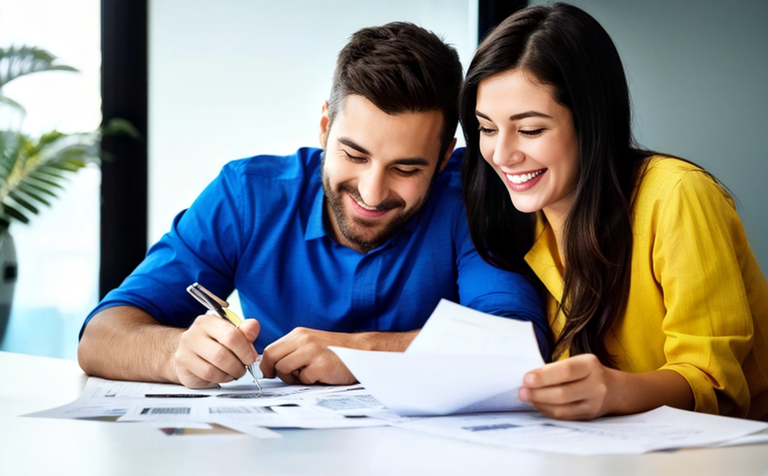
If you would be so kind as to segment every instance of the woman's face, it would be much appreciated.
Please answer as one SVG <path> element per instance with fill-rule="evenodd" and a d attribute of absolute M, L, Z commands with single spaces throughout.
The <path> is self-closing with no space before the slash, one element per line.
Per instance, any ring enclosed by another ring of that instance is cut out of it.
<path fill-rule="evenodd" d="M 552 87 L 537 82 L 534 76 L 520 70 L 512 70 L 488 77 L 479 83 L 477 92 L 476 115 L 479 122 L 479 142 L 481 155 L 492 166 L 506 186 L 515 207 L 522 212 L 533 212 L 543 210 L 549 221 L 562 223 L 572 203 L 577 180 L 578 164 L 578 140 L 570 110 L 554 100 Z"/>

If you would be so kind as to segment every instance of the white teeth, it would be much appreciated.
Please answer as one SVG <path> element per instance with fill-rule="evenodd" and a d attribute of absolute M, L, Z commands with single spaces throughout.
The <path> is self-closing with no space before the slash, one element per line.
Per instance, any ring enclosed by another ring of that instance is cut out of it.
<path fill-rule="evenodd" d="M 542 174 L 545 170 L 540 170 L 535 172 L 519 175 L 506 174 L 506 178 L 514 184 L 520 184 L 525 183 L 538 176 Z"/>
<path fill-rule="evenodd" d="M 376 211 L 377 207 L 370 207 L 360 202 L 356 201 L 356 202 L 360 207 L 370 211 Z"/>

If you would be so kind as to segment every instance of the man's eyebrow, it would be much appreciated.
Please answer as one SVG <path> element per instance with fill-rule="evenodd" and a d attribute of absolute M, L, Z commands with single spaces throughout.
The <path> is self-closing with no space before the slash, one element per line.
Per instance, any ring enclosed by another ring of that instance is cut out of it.
<path fill-rule="evenodd" d="M 515 121 L 531 117 L 537 117 L 549 119 L 552 119 L 552 116 L 546 114 L 538 111 L 531 110 L 509 116 L 509 121 Z M 477 110 L 476 109 L 475 115 L 484 119 L 491 121 L 491 120 L 488 116 Z"/>
<path fill-rule="evenodd" d="M 338 140 L 341 143 L 365 155 L 370 155 L 369 151 L 360 145 L 350 139 L 343 137 L 339 137 Z"/>
<path fill-rule="evenodd" d="M 393 162 L 399 165 L 420 166 L 428 167 L 431 164 L 428 160 L 422 157 L 405 157 L 394 160 L 396 161 Z M 367 149 L 348 138 L 339 136 L 338 141 L 343 144 L 365 155 L 369 156 L 372 154 Z"/>

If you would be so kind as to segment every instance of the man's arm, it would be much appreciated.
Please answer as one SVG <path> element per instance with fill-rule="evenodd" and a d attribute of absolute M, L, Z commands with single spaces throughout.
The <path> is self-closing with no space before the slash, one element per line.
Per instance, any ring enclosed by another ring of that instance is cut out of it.
<path fill-rule="evenodd" d="M 341 385 L 354 383 L 356 379 L 341 361 L 335 353 L 328 349 L 328 345 L 365 350 L 392 351 L 400 352 L 405 350 L 418 333 L 418 331 L 403 332 L 377 332 L 341 333 L 322 331 L 299 327 L 265 348 L 260 366 L 265 377 L 270 378 L 277 377 L 289 384 L 309 384 L 320 383 Z"/>
<path fill-rule="evenodd" d="M 126 306 L 118 306 L 106 309 L 93 316 L 86 326 L 78 348 L 78 360 L 82 369 L 90 375 L 111 379 L 179 383 L 191 388 L 201 388 L 239 378 L 245 371 L 244 365 L 255 362 L 256 354 L 252 344 L 258 334 L 259 326 L 257 321 L 248 318 L 238 329 L 216 316 L 207 315 L 199 316 L 188 330 L 160 325 L 151 315 L 137 308 Z"/>

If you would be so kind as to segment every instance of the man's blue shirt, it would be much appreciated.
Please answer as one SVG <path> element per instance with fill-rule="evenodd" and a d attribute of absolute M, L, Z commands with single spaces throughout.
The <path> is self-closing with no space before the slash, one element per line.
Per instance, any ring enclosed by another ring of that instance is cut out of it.
<path fill-rule="evenodd" d="M 460 188 L 461 151 L 455 152 L 445 170 L 437 176 L 423 208 L 391 239 L 365 255 L 339 244 L 326 232 L 323 190 L 321 180 L 322 149 L 304 148 L 289 156 L 259 156 L 230 162 L 189 208 L 176 216 L 171 229 L 148 252 L 146 258 L 121 285 L 107 295 L 86 320 L 101 310 L 125 304 L 145 310 L 162 324 L 187 328 L 205 309 L 185 291 L 187 286 L 197 281 L 218 296 L 226 297 L 237 288 L 244 317 L 259 319 L 262 328 L 255 344 L 258 352 L 296 327 L 342 332 L 379 331 L 408 331 L 421 328 L 442 297 L 484 312 L 532 321 L 544 356 L 548 355 L 546 319 L 537 292 L 524 276 L 498 269 L 481 260 L 470 240 Z"/>

